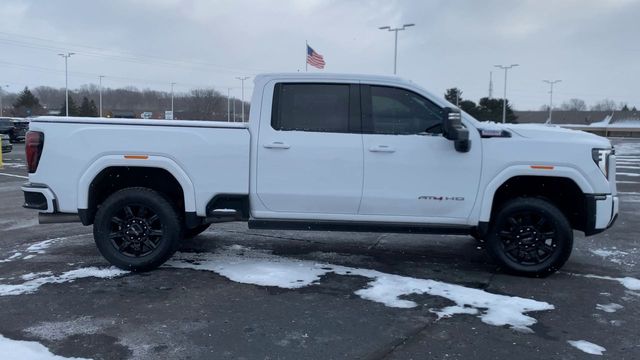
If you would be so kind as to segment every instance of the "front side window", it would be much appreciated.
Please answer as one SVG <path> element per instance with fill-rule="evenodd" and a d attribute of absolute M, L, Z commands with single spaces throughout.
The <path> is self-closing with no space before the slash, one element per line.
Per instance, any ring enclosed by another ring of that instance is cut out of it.
<path fill-rule="evenodd" d="M 371 106 L 369 124 L 370 128 L 368 132 L 379 134 L 409 135 L 414 134 L 438 134 L 442 132 L 442 109 L 427 99 L 411 91 L 399 88 L 382 86 L 370 86 L 371 100 L 370 102 Z"/>
<path fill-rule="evenodd" d="M 350 95 L 350 85 L 346 84 L 280 83 L 275 85 L 274 94 L 272 120 L 272 126 L 275 130 L 290 131 L 331 132 L 344 133 L 349 132 L 349 125 L 350 107 L 349 103 Z"/>

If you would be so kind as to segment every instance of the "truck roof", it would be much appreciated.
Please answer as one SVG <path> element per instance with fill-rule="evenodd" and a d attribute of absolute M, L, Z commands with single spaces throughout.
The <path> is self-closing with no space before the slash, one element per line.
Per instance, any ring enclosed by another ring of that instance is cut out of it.
<path fill-rule="evenodd" d="M 303 80 L 304 79 L 332 80 L 353 81 L 359 81 L 386 82 L 403 83 L 416 85 L 410 81 L 397 76 L 362 74 L 327 73 L 321 73 L 299 72 L 288 73 L 270 73 L 260 74 L 256 76 L 255 81 L 267 81 L 273 79 L 287 78 Z"/>

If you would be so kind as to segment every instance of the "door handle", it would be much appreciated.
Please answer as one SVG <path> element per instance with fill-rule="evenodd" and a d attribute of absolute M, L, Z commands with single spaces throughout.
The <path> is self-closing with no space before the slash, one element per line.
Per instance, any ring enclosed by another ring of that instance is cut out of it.
<path fill-rule="evenodd" d="M 264 144 L 263 147 L 269 149 L 289 149 L 290 147 L 291 146 L 283 142 L 277 141 L 272 142 L 267 144 Z"/>
<path fill-rule="evenodd" d="M 395 152 L 395 148 L 392 147 L 387 145 L 377 145 L 369 148 L 369 151 L 372 152 L 390 153 L 394 153 Z"/>

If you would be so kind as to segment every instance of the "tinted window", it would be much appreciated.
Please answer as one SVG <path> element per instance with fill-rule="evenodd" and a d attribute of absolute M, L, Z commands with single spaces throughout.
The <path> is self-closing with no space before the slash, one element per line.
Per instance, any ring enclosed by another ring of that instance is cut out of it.
<path fill-rule="evenodd" d="M 350 85 L 346 84 L 277 84 L 274 90 L 274 99 L 272 121 L 272 127 L 277 130 L 289 130 L 324 132 L 349 132 L 349 101 Z"/>
<path fill-rule="evenodd" d="M 377 86 L 371 86 L 371 107 L 370 132 L 381 134 L 405 134 L 438 133 L 442 133 L 441 123 L 442 109 L 430 101 L 419 95 L 410 91 L 398 88 Z"/>

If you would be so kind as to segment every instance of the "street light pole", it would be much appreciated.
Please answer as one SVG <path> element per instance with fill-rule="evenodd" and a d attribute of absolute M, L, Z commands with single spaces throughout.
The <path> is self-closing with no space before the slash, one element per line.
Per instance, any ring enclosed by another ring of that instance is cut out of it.
<path fill-rule="evenodd" d="M 227 105 L 228 110 L 227 113 L 227 121 L 230 122 L 230 94 L 231 88 L 228 88 Z"/>
<path fill-rule="evenodd" d="M 106 76 L 100 75 L 99 78 L 99 117 L 102 118 L 103 116 L 103 111 L 102 92 L 102 79 Z"/>
<path fill-rule="evenodd" d="M 507 71 L 512 68 L 520 65 L 518 64 L 513 64 L 509 65 L 493 65 L 497 68 L 503 69 L 505 73 L 504 78 L 504 87 L 503 104 L 503 108 L 502 123 L 506 123 L 506 116 L 507 86 Z"/>
<path fill-rule="evenodd" d="M 241 81 L 241 90 L 242 110 L 242 122 L 246 121 L 245 120 L 245 116 L 244 109 L 245 109 L 244 104 L 244 81 L 250 78 L 251 77 L 246 76 L 244 77 L 237 77 L 235 78 Z"/>
<path fill-rule="evenodd" d="M 542 81 L 550 85 L 550 92 L 549 90 L 550 95 L 549 114 L 549 118 L 547 122 L 550 123 L 552 123 L 552 117 L 553 97 L 553 88 L 554 84 L 561 82 L 563 80 L 544 80 Z"/>
<path fill-rule="evenodd" d="M 175 82 L 171 82 L 171 112 L 172 120 L 175 118 L 174 113 L 174 85 L 176 84 Z"/>
<path fill-rule="evenodd" d="M 60 56 L 64 58 L 65 60 L 65 102 L 66 112 L 65 116 L 68 117 L 69 115 L 69 105 L 68 84 L 68 58 L 75 54 L 76 53 L 68 52 L 65 54 L 57 54 Z"/>
<path fill-rule="evenodd" d="M 397 51 L 398 35 L 398 31 L 400 31 L 404 30 L 408 27 L 411 27 L 416 25 L 412 23 L 410 24 L 405 24 L 401 27 L 397 28 L 392 28 L 388 26 L 379 27 L 380 30 L 387 30 L 395 33 L 394 35 L 395 40 L 394 45 L 394 70 L 393 74 L 395 75 L 397 71 Z"/>
<path fill-rule="evenodd" d="M 8 85 L 0 85 L 0 117 L 4 116 L 3 115 L 3 107 L 2 96 L 3 88 L 7 88 L 10 86 Z"/>

